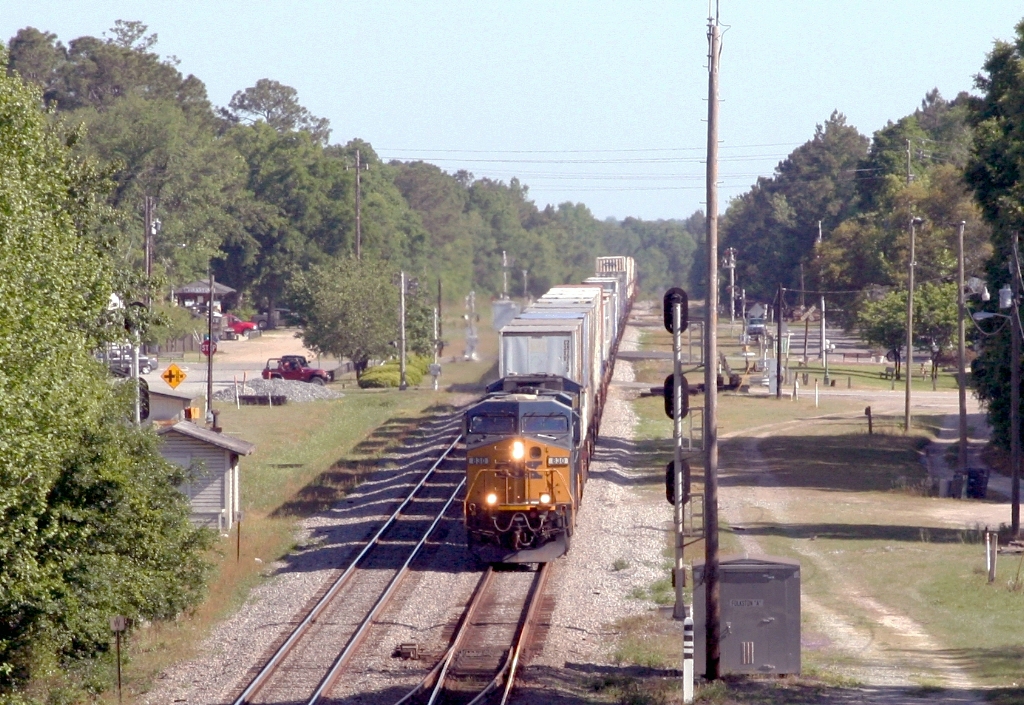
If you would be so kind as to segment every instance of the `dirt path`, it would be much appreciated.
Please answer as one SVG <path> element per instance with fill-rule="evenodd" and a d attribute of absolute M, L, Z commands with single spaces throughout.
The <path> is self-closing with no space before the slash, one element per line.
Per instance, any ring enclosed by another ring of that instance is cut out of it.
<path fill-rule="evenodd" d="M 943 655 L 943 649 L 920 624 L 880 602 L 865 589 L 840 572 L 826 554 L 814 546 L 813 540 L 793 541 L 793 546 L 801 555 L 805 575 L 809 568 L 826 575 L 831 586 L 854 610 L 839 612 L 804 592 L 802 596 L 803 607 L 815 631 L 825 636 L 828 643 L 815 645 L 835 654 L 839 672 L 865 685 L 860 691 L 863 702 L 894 703 L 921 702 L 921 684 L 937 684 L 944 689 L 927 693 L 929 702 L 952 703 L 984 703 L 975 691 L 976 685 L 954 660 Z M 760 451 L 760 440 L 807 421 L 780 423 L 738 439 L 740 461 L 732 463 L 727 471 L 756 475 L 756 485 L 744 485 L 743 490 L 723 493 L 722 513 L 726 521 L 739 527 L 748 522 L 790 523 L 789 508 L 796 499 L 774 479 L 773 470 Z M 765 553 L 756 538 L 738 533 L 741 544 L 747 554 Z M 837 693 L 820 702 L 850 702 L 849 693 Z"/>

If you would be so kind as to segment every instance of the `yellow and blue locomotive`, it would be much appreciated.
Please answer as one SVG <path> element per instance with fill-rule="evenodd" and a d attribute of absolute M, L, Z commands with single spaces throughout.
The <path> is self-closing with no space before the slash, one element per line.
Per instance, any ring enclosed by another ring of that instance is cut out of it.
<path fill-rule="evenodd" d="M 467 488 L 465 504 L 465 520 L 469 544 L 479 558 L 490 563 L 547 562 L 555 559 L 568 550 L 585 477 L 585 470 L 579 450 L 581 426 L 578 410 L 579 385 L 560 377 L 539 375 L 501 379 L 489 389 L 490 395 L 470 408 L 465 415 L 465 435 L 467 451 Z"/>

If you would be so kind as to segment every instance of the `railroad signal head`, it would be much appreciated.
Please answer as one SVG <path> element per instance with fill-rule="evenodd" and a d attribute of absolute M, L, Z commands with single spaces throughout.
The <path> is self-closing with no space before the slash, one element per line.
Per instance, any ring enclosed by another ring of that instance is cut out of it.
<path fill-rule="evenodd" d="M 666 469 L 665 480 L 666 486 L 666 499 L 671 505 L 675 506 L 675 460 L 668 462 Z M 685 504 L 689 501 L 691 493 L 691 472 L 689 464 L 686 460 L 681 460 L 682 474 L 682 503 Z"/>
<path fill-rule="evenodd" d="M 685 331 L 688 325 L 688 295 L 682 288 L 674 287 L 666 291 L 663 300 L 663 306 L 664 324 L 666 329 L 669 333 L 673 333 L 673 308 L 676 303 L 681 305 L 680 332 Z"/>
<path fill-rule="evenodd" d="M 668 417 L 674 419 L 674 394 L 675 384 L 674 375 L 668 375 L 665 380 L 664 387 L 664 392 L 665 412 Z M 688 414 L 689 396 L 689 387 L 685 376 L 681 376 L 681 386 L 682 390 L 681 401 L 681 418 L 685 418 Z"/>

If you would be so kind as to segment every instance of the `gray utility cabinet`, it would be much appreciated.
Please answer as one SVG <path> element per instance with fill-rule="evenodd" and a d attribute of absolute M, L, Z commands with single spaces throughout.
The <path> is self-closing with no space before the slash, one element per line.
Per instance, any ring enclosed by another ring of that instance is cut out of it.
<path fill-rule="evenodd" d="M 769 674 L 800 674 L 800 567 L 798 561 L 770 556 L 737 557 L 724 555 L 719 561 L 720 610 L 720 674 L 758 673 Z M 693 600 L 695 674 L 706 673 L 706 597 L 705 566 L 702 561 L 693 564 L 694 585 Z"/>

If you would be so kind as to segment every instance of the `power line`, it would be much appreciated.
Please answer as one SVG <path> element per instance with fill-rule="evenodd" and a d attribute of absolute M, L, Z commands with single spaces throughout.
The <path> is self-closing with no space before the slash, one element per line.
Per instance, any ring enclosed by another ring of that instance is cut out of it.
<path fill-rule="evenodd" d="M 484 159 L 444 157 L 429 157 L 431 162 L 498 164 L 631 164 L 686 163 L 703 164 L 705 160 L 698 157 L 689 158 L 681 157 L 661 157 L 606 159 L 504 159 L 500 158 Z M 752 161 L 772 159 L 776 159 L 787 156 L 786 154 L 767 154 L 765 155 L 745 155 L 721 158 L 721 161 Z"/>
<path fill-rule="evenodd" d="M 380 148 L 380 152 L 447 153 L 488 154 L 568 154 L 666 152 L 684 151 L 703 152 L 707 147 L 695 147 L 638 148 L 621 149 L 559 150 L 511 150 L 437 149 L 411 148 Z M 763 144 L 735 145 L 721 145 L 719 149 L 739 149 L 754 148 L 800 146 L 805 143 L 767 143 Z"/>

